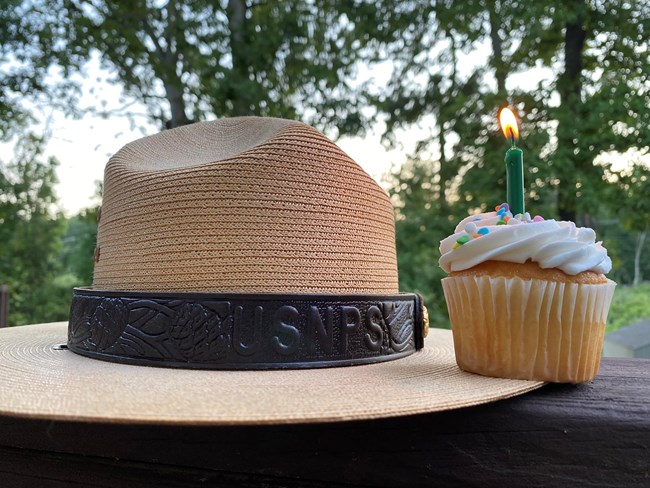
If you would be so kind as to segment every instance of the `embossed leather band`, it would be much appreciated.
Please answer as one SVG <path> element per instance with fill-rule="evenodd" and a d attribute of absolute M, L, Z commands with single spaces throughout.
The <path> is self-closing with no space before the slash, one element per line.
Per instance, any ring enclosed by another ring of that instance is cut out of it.
<path fill-rule="evenodd" d="M 380 362 L 404 357 L 423 347 L 423 305 L 420 296 L 415 294 L 352 296 L 339 295 L 211 294 L 182 293 L 117 292 L 75 288 L 70 314 L 68 348 L 78 354 L 115 362 L 141 365 L 205 369 L 279 369 L 342 366 Z"/>

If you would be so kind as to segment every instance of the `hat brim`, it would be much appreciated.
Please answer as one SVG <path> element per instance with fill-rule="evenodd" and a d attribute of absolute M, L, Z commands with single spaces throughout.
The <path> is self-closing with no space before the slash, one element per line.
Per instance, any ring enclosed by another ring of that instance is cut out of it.
<path fill-rule="evenodd" d="M 66 343 L 67 322 L 16 327 L 0 331 L 0 415 L 62 420 L 139 424 L 214 425 L 247 425 L 329 422 L 380 418 L 433 412 L 477 405 L 511 397 L 539 388 L 542 382 L 493 378 L 464 372 L 456 365 L 451 331 L 431 329 L 423 350 L 403 359 L 369 365 L 321 369 L 273 371 L 201 371 L 124 365 L 81 357 L 59 346 Z"/>

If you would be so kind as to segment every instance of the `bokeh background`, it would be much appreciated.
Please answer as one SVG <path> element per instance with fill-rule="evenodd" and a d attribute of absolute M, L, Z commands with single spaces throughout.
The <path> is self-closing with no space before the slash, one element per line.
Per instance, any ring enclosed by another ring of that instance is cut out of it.
<path fill-rule="evenodd" d="M 8 287 L 10 325 L 66 320 L 72 287 L 91 284 L 102 169 L 111 154 L 134 138 L 197 121 L 240 115 L 261 115 L 299 119 L 313 125 L 340 144 L 390 193 L 395 208 L 401 289 L 423 294 L 434 326 L 449 327 L 440 282 L 438 244 L 468 212 L 486 211 L 505 200 L 504 154 L 508 146 L 496 123 L 499 107 L 510 105 L 519 117 L 524 158 L 527 211 L 549 218 L 567 219 L 595 228 L 615 263 L 610 277 L 619 283 L 607 328 L 611 331 L 650 315 L 650 238 L 646 238 L 650 224 L 650 53 L 650 3 L 646 0 L 503 1 L 499 0 L 386 1 L 272 0 L 128 0 L 3 0 L 0 4 L 0 284 Z"/>

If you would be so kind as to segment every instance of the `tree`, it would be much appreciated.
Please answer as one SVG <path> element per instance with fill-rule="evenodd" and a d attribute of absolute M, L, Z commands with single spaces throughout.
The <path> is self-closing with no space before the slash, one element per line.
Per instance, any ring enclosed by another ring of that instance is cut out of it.
<path fill-rule="evenodd" d="M 81 54 L 87 58 L 94 52 L 99 54 L 104 65 L 115 75 L 114 82 L 123 86 L 129 97 L 144 104 L 151 119 L 169 128 L 215 116 L 258 115 L 308 119 L 320 127 L 335 126 L 341 133 L 358 132 L 363 126 L 360 107 L 364 99 L 352 96 L 354 90 L 351 84 L 359 52 L 368 40 L 355 39 L 353 27 L 336 2 L 329 0 L 291 0 L 282 2 L 235 0 L 216 2 L 205 0 L 169 0 L 162 4 L 147 0 L 120 2 L 100 0 L 65 0 L 69 22 L 74 29 L 64 41 L 68 52 Z"/>
<path fill-rule="evenodd" d="M 67 283 L 60 281 L 58 259 L 61 246 L 61 238 L 66 227 L 56 211 L 56 198 L 52 187 L 56 182 L 55 169 L 58 163 L 53 157 L 43 161 L 43 139 L 31 134 L 22 138 L 17 145 L 14 160 L 6 164 L 0 163 L 0 282 L 10 285 L 10 324 L 14 325 L 66 318 L 69 305 L 70 290 Z"/>
<path fill-rule="evenodd" d="M 430 326 L 448 328 L 448 321 L 440 279 L 446 276 L 437 264 L 439 257 L 438 244 L 449 232 L 453 224 L 449 216 L 441 217 L 442 201 L 432 189 L 434 167 L 423 161 L 410 159 L 394 174 L 390 193 L 395 207 L 396 219 L 396 244 L 398 261 L 400 289 L 421 294 L 429 314 Z"/>
<path fill-rule="evenodd" d="M 460 175 L 455 197 L 466 208 L 480 207 L 499 194 L 505 194 L 503 161 L 504 144 L 495 121 L 498 107 L 508 101 L 520 114 L 522 134 L 521 144 L 525 149 L 527 198 L 538 212 L 579 222 L 588 220 L 600 205 L 599 192 L 603 191 L 602 168 L 593 161 L 608 151 L 647 147 L 649 140 L 650 114 L 646 108 L 650 102 L 650 62 L 647 52 L 650 4 L 640 1 L 623 2 L 616 0 L 570 2 L 560 5 L 553 2 L 494 1 L 476 0 L 465 2 L 447 0 L 432 7 L 416 2 L 412 8 L 411 25 L 398 27 L 408 34 L 399 48 L 409 61 L 397 70 L 387 97 L 396 103 L 379 106 L 387 115 L 389 133 L 393 128 L 391 119 L 400 118 L 402 125 L 421 122 L 433 114 L 436 130 L 447 134 L 447 150 L 440 150 L 440 141 L 423 141 L 424 150 L 436 146 L 439 162 L 450 167 L 451 173 Z M 518 90 L 504 91 L 510 74 L 527 72 L 536 64 L 551 68 L 559 74 L 528 93 Z M 471 51 L 478 44 L 491 47 L 491 56 L 459 80 L 456 66 L 459 55 Z M 445 101 L 432 98 L 437 86 L 432 71 L 438 72 L 443 84 L 460 87 L 467 82 L 466 93 L 448 92 L 451 118 L 444 116 Z M 431 35 L 420 33 L 416 24 L 423 18 L 427 20 L 421 30 Z M 467 109 L 461 109 L 464 94 Z M 406 109 L 398 112 L 399 103 Z"/>
<path fill-rule="evenodd" d="M 55 171 L 58 163 L 54 158 L 45 159 L 43 154 L 48 132 L 48 127 L 37 129 L 44 134 L 38 137 L 29 129 L 43 120 L 44 108 L 58 110 L 70 115 L 78 115 L 77 98 L 80 92 L 77 83 L 68 76 L 84 60 L 74 51 L 68 50 L 66 40 L 70 33 L 70 22 L 63 5 L 65 0 L 54 0 L 40 3 L 10 0 L 0 3 L 0 87 L 0 140 L 10 142 L 14 147 L 14 158 L 8 162 L 0 162 L 0 283 L 10 285 L 10 325 L 65 319 L 68 313 L 72 286 L 76 280 L 72 275 L 62 273 L 59 258 L 62 235 L 65 231 L 65 221 L 58 211 L 54 187 L 56 180 Z"/>
<path fill-rule="evenodd" d="M 26 127 L 38 120 L 34 113 L 34 107 L 49 107 L 67 114 L 77 114 L 76 106 L 79 93 L 78 84 L 69 78 L 70 68 L 80 64 L 81 60 L 76 51 L 67 49 L 67 43 L 63 41 L 70 36 L 70 21 L 63 6 L 63 0 L 53 0 L 46 2 L 36 3 L 19 0 L 6 0 L 0 3 L 0 64 L 3 68 L 0 72 L 0 140 L 6 140 L 23 135 Z M 53 66 L 60 68 L 57 74 L 53 73 Z"/>
<path fill-rule="evenodd" d="M 534 3 L 528 11 L 539 18 L 530 34 L 523 38 L 518 59 L 528 65 L 537 60 L 551 67 L 556 66 L 556 58 L 561 60 L 560 70 L 553 87 L 560 99 L 559 107 L 549 107 L 550 120 L 557 120 L 556 145 L 545 158 L 551 171 L 548 178 L 557 189 L 557 212 L 565 220 L 580 221 L 599 208 L 599 195 L 603 190 L 603 168 L 593 162 L 600 155 L 609 151 L 624 151 L 631 147 L 646 148 L 650 141 L 650 114 L 647 109 L 650 99 L 650 60 L 647 55 L 650 19 L 650 3 L 639 0 L 605 0 L 597 2 L 582 0 L 577 2 L 553 3 Z"/>
<path fill-rule="evenodd" d="M 404 29 L 403 44 L 399 48 L 399 53 L 391 53 L 394 66 L 393 76 L 385 91 L 376 98 L 378 110 L 386 115 L 386 139 L 394 144 L 395 129 L 408 127 L 428 117 L 432 126 L 430 135 L 418 143 L 412 158 L 418 160 L 437 153 L 438 161 L 429 161 L 432 166 L 430 190 L 439 201 L 440 209 L 443 213 L 449 211 L 449 203 L 453 198 L 452 191 L 456 176 L 462 164 L 457 147 L 464 142 L 455 138 L 458 133 L 462 132 L 478 118 L 478 73 L 474 73 L 463 80 L 458 73 L 458 55 L 464 44 L 470 41 L 457 36 L 454 25 L 445 25 L 436 19 L 436 7 L 413 10 L 411 21 Z M 436 52 L 434 56 L 422 56 L 422 53 Z M 421 84 L 413 81 L 417 78 L 422 78 Z M 428 22 L 419 22 L 421 15 Z"/>
<path fill-rule="evenodd" d="M 75 286 L 90 286 L 92 282 L 94 266 L 94 261 L 93 257 L 96 246 L 98 207 L 81 210 L 77 215 L 67 219 L 67 230 L 62 239 L 63 246 L 61 252 L 61 265 L 65 272 L 75 278 Z"/>
<path fill-rule="evenodd" d="M 610 184 L 611 191 L 609 193 L 610 205 L 617 210 L 617 214 L 623 227 L 636 235 L 634 255 L 634 271 L 632 285 L 639 285 L 642 281 L 642 275 L 641 258 L 647 234 L 650 229 L 650 168 L 641 163 L 636 163 L 629 168 L 622 170 L 614 171 L 609 164 L 604 166 L 605 172 L 605 178 Z"/>
<path fill-rule="evenodd" d="M 76 286 L 91 286 L 94 268 L 94 256 L 96 244 L 100 206 L 96 205 L 81 210 L 77 215 L 67 219 L 67 231 L 63 238 L 63 246 L 60 257 L 61 262 L 64 272 L 74 277 Z M 103 182 L 98 181 L 94 197 L 100 202 L 103 194 Z"/>

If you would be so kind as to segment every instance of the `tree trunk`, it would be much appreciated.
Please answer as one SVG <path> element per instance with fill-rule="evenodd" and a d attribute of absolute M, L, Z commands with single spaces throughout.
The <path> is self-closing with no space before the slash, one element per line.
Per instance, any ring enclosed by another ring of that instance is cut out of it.
<path fill-rule="evenodd" d="M 448 209 L 446 197 L 446 190 L 448 182 L 448 178 L 447 173 L 449 172 L 448 163 L 445 152 L 446 139 L 444 129 L 444 120 L 442 114 L 442 110 L 438 110 L 437 120 L 439 128 L 438 135 L 438 142 L 440 154 L 439 162 L 440 166 L 438 173 L 439 179 L 439 186 L 438 199 L 441 211 L 445 213 Z"/>
<path fill-rule="evenodd" d="M 642 282 L 642 278 L 640 266 L 642 250 L 645 242 L 646 236 L 647 231 L 643 231 L 639 233 L 637 239 L 637 243 L 635 252 L 634 267 L 634 272 L 633 285 L 637 285 Z"/>
<path fill-rule="evenodd" d="M 495 76 L 497 83 L 497 94 L 501 95 L 506 93 L 506 88 L 507 68 L 503 60 L 502 41 L 499 33 L 499 29 L 502 24 L 497 11 L 500 2 L 495 2 L 489 10 L 490 35 L 493 54 L 491 58 L 491 64 L 495 71 Z"/>
<path fill-rule="evenodd" d="M 233 115 L 251 115 L 251 109 L 245 95 L 247 89 L 243 88 L 248 80 L 248 63 L 246 57 L 246 39 L 245 35 L 246 23 L 246 14 L 247 8 L 245 0 L 228 0 L 227 12 L 230 34 L 230 43 L 235 85 L 230 92 L 232 97 L 233 109 Z"/>
<path fill-rule="evenodd" d="M 166 123 L 167 128 L 173 128 L 188 124 L 190 121 L 187 115 L 185 102 L 183 96 L 183 83 L 178 74 L 178 53 L 176 50 L 176 34 L 184 35 L 182 28 L 178 25 L 179 19 L 176 2 L 175 0 L 169 0 L 166 8 L 167 12 L 167 26 L 165 33 L 167 47 L 165 51 L 160 53 L 160 58 L 164 71 L 166 75 L 163 81 L 167 100 L 170 105 L 171 119 Z"/>
<path fill-rule="evenodd" d="M 573 140 L 577 138 L 576 122 L 579 118 L 582 86 L 583 53 L 586 37 L 586 32 L 583 26 L 584 20 L 583 15 L 578 15 L 575 22 L 567 23 L 564 38 L 564 71 L 558 81 L 558 85 L 561 101 L 561 105 L 565 115 L 558 125 L 558 145 L 566 149 L 576 146 Z M 561 220 L 576 221 L 576 184 L 580 173 L 579 169 L 585 164 L 590 164 L 592 161 L 584 161 L 585 155 L 575 155 L 571 152 L 574 159 L 573 171 L 564 171 L 564 176 L 560 180 L 560 189 L 558 197 L 558 213 Z M 563 165 L 563 161 L 559 161 L 559 165 Z"/>
<path fill-rule="evenodd" d="M 165 97 L 169 103 L 171 118 L 163 123 L 165 130 L 185 125 L 191 122 L 187 115 L 185 102 L 183 97 L 184 85 L 178 72 L 179 57 L 177 50 L 177 35 L 184 36 L 183 28 L 179 23 L 179 18 L 175 0 L 169 0 L 166 9 L 166 25 L 163 32 L 159 33 L 147 22 L 146 18 L 142 20 L 142 24 L 155 49 L 149 55 L 157 61 L 152 63 L 152 67 L 158 79 L 162 82 L 165 92 Z M 160 40 L 165 39 L 164 48 Z"/>
<path fill-rule="evenodd" d="M 169 121 L 165 124 L 165 128 L 169 129 L 188 124 L 190 121 L 186 114 L 185 105 L 182 92 L 178 87 L 165 80 L 164 85 L 167 99 L 170 105 L 171 117 Z M 177 80 L 180 84 L 180 79 Z"/>
<path fill-rule="evenodd" d="M 449 212 L 449 204 L 446 197 L 446 191 L 451 184 L 453 178 L 457 173 L 457 168 L 452 167 L 452 162 L 448 160 L 445 148 L 447 139 L 446 138 L 445 123 L 450 120 L 450 107 L 458 91 L 458 81 L 457 69 L 458 65 L 456 40 L 452 32 L 445 30 L 445 37 L 450 41 L 451 75 L 449 80 L 451 84 L 445 93 L 439 81 L 436 87 L 439 99 L 439 104 L 436 116 L 438 128 L 438 135 L 437 139 L 440 155 L 438 176 L 439 178 L 439 185 L 438 200 L 440 207 L 440 211 L 443 215 Z"/>

